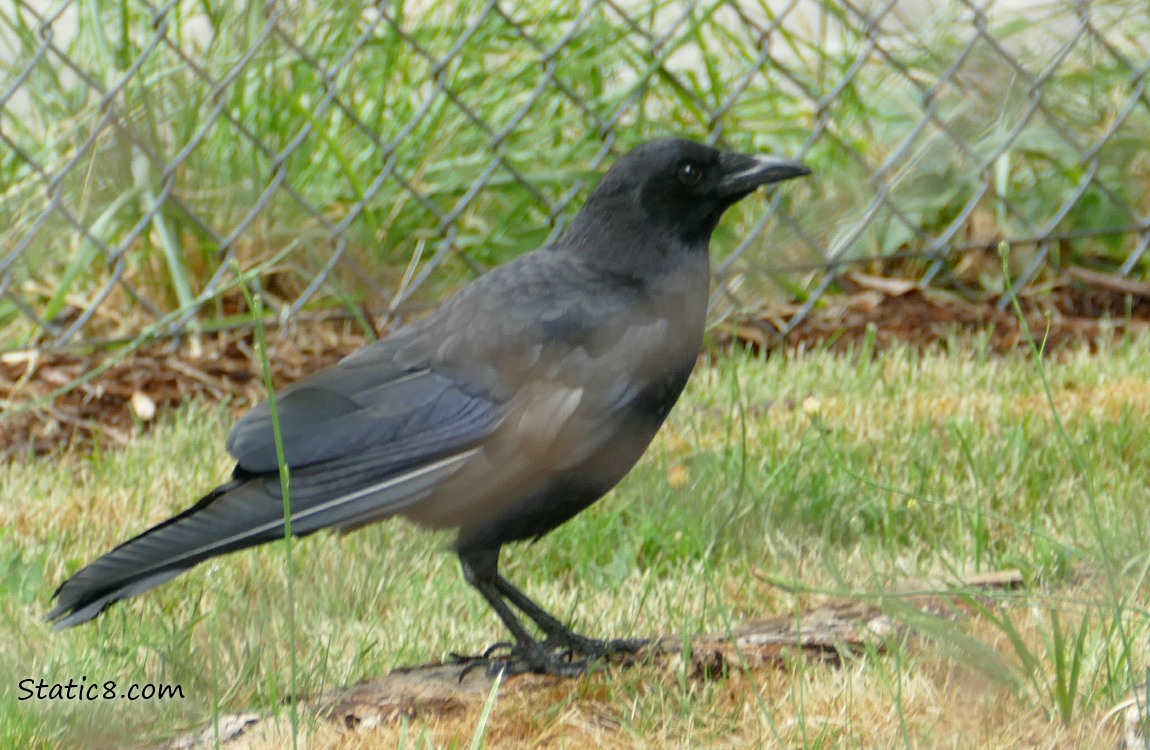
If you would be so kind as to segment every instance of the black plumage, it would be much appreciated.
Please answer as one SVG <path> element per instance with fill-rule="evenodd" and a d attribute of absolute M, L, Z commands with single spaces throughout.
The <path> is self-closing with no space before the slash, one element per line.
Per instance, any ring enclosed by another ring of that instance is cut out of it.
<path fill-rule="evenodd" d="M 575 651 L 592 658 L 618 645 L 577 636 L 498 574 L 498 554 L 503 544 L 544 535 L 608 492 L 639 459 L 686 385 L 702 342 L 709 291 L 708 244 L 723 211 L 760 186 L 809 173 L 801 164 L 781 159 L 727 153 L 687 141 L 668 139 L 643 144 L 623 157 L 602 179 L 567 232 L 558 241 L 497 268 L 468 285 L 429 316 L 284 389 L 276 398 L 286 462 L 290 469 L 291 529 L 298 536 L 329 528 L 348 530 L 399 514 L 431 528 L 459 530 L 454 546 L 468 581 L 486 598 L 517 639 L 508 668 L 574 673 L 584 666 L 561 655 Z M 187 510 L 106 553 L 60 586 L 48 619 L 65 628 L 92 619 L 111 603 L 147 590 L 208 558 L 284 537 L 283 508 L 270 408 L 264 402 L 236 423 L 226 446 L 237 462 L 232 479 Z M 537 624 L 547 637 L 539 642 L 511 610 L 512 605 Z"/>

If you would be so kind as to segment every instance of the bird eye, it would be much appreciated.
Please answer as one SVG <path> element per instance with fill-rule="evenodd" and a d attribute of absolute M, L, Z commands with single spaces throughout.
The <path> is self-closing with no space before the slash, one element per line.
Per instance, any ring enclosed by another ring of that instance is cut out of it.
<path fill-rule="evenodd" d="M 701 181 L 703 174 L 702 168 L 697 164 L 693 162 L 685 162 L 678 167 L 677 176 L 680 182 L 685 185 L 690 186 L 696 185 Z"/>

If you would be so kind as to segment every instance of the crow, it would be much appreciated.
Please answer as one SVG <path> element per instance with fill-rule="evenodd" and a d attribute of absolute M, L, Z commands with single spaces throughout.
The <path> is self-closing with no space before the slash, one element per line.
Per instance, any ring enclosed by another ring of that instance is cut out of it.
<path fill-rule="evenodd" d="M 686 140 L 661 138 L 628 151 L 602 178 L 561 238 L 496 268 L 462 289 L 433 312 L 280 391 L 275 399 L 284 462 L 290 472 L 290 532 L 301 537 L 328 527 L 344 531 L 400 515 L 428 528 L 457 530 L 453 546 L 466 579 L 494 610 L 515 639 L 499 669 L 577 675 L 593 660 L 628 647 L 628 642 L 596 640 L 574 632 L 498 573 L 500 548 L 511 542 L 538 539 L 599 499 L 617 484 L 645 451 L 687 383 L 702 343 L 709 296 L 709 243 L 723 212 L 761 186 L 809 174 L 805 165 L 783 158 L 727 152 Z M 225 445 L 237 462 L 231 478 L 188 509 L 123 543 L 78 572 L 58 588 L 46 619 L 62 629 L 91 620 L 112 603 L 150 590 L 209 558 L 284 538 L 285 520 L 272 408 L 264 401 L 237 422 Z M 536 638 L 514 610 L 534 623 L 545 638 Z"/>

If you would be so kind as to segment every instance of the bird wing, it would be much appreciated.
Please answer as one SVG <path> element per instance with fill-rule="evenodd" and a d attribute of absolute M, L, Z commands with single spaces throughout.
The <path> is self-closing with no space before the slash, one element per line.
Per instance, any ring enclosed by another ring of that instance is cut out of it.
<path fill-rule="evenodd" d="M 433 458 L 489 434 L 498 418 L 496 402 L 458 374 L 437 372 L 427 366 L 405 369 L 386 365 L 372 368 L 348 366 L 342 363 L 289 386 L 276 399 L 275 404 L 286 464 L 294 470 L 366 452 L 377 453 L 383 468 L 399 468 L 408 463 Z M 242 471 L 253 474 L 277 472 L 278 464 L 270 400 L 258 405 L 235 424 L 226 445 Z M 388 348 L 383 341 L 373 347 Z"/>
<path fill-rule="evenodd" d="M 461 468 L 478 449 L 476 445 L 500 424 L 499 404 L 473 391 L 459 379 L 424 369 L 405 372 L 336 368 L 318 374 L 285 391 L 277 407 L 290 479 L 291 522 L 293 535 L 306 535 L 323 528 L 355 524 L 393 514 L 426 497 L 435 485 Z M 190 508 L 108 552 L 64 583 L 56 592 L 56 605 L 47 616 L 59 629 L 88 621 L 115 601 L 144 592 L 208 558 L 282 538 L 285 532 L 283 500 L 269 407 L 255 409 L 234 428 L 227 445 L 238 461 L 235 477 Z"/>

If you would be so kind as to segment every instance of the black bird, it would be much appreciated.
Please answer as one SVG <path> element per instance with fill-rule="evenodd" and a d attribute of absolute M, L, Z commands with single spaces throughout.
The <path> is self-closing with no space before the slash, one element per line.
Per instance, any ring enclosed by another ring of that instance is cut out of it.
<path fill-rule="evenodd" d="M 573 674 L 623 642 L 598 641 L 577 635 L 498 573 L 499 550 L 509 542 L 539 538 L 583 510 L 617 484 L 643 453 L 678 398 L 692 372 L 702 340 L 709 294 L 709 240 L 725 210 L 763 185 L 810 174 L 805 166 L 785 159 L 724 152 L 685 140 L 665 139 L 642 144 L 621 158 L 602 179 L 561 239 L 493 270 L 467 286 L 429 315 L 280 391 L 276 400 L 286 464 L 290 469 L 291 532 L 300 537 L 331 526 L 344 532 L 398 514 L 430 528 L 459 530 L 453 546 L 467 581 L 485 598 L 515 638 L 506 669 Z M 114 548 L 62 584 L 48 618 L 59 629 L 89 621 L 114 602 L 147 591 L 208 558 L 283 538 L 284 516 L 271 409 L 263 402 L 235 424 L 226 447 L 237 462 L 232 478 L 185 511 Z M 541 642 L 530 633 L 511 607 L 525 614 L 546 636 Z"/>

